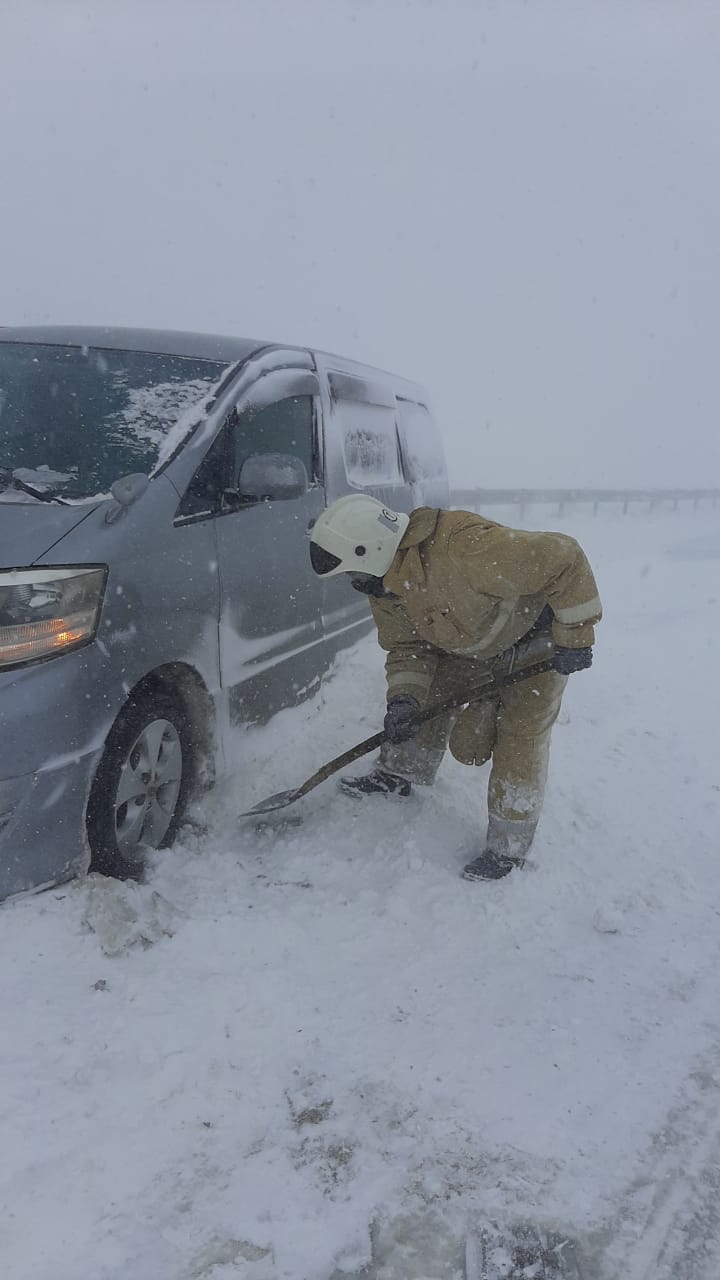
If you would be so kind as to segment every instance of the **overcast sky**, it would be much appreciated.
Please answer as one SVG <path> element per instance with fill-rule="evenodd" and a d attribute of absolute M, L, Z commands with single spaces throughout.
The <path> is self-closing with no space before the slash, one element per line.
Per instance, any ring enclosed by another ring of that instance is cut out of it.
<path fill-rule="evenodd" d="M 500 0 L 140 0 L 0 0 L 0 323 L 87 322 L 211 330 L 321 346 L 418 378 L 429 388 L 445 437 L 452 479 L 488 485 L 720 485 L 720 4 L 715 0 Z"/>

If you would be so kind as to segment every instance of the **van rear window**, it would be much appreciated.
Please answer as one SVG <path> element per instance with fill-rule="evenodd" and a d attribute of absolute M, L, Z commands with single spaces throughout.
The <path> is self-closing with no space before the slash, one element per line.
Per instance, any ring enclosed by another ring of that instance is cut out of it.
<path fill-rule="evenodd" d="M 0 343 L 0 467 L 6 476 L 15 472 L 34 488 L 76 499 L 107 492 L 114 480 L 132 472 L 149 473 L 157 463 L 180 416 L 197 404 L 199 417 L 204 403 L 228 366 L 221 362 L 148 352 L 40 344 Z"/>

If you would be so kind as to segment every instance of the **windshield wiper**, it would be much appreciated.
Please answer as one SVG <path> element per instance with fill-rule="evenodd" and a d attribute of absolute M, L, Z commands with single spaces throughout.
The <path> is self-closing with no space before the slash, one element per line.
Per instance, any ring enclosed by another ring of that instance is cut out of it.
<path fill-rule="evenodd" d="M 10 488 L 21 491 L 40 501 L 47 502 L 56 502 L 62 505 L 69 505 L 66 501 L 58 496 L 55 490 L 49 489 L 43 490 L 37 489 L 20 478 L 8 467 L 0 466 L 0 493 Z"/>

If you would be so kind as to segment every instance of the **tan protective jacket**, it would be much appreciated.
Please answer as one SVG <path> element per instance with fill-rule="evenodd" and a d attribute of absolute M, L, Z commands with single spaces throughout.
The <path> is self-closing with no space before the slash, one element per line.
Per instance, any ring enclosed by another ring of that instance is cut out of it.
<path fill-rule="evenodd" d="M 470 512 L 420 508 L 414 511 L 391 566 L 384 578 L 384 586 L 396 599 L 370 599 L 381 647 L 387 651 L 388 694 L 408 693 L 423 701 L 430 689 L 442 652 L 484 661 L 511 647 L 531 628 L 547 604 L 553 609 L 552 635 L 556 645 L 580 648 L 594 643 L 594 625 L 602 616 L 597 586 L 584 552 L 573 538 L 563 534 L 517 531 Z"/>

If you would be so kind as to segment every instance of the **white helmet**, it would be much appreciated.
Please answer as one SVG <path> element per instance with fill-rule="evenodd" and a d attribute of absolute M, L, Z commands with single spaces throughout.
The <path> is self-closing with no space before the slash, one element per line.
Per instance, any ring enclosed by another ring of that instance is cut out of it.
<path fill-rule="evenodd" d="M 393 511 L 371 496 L 358 493 L 345 496 L 332 503 L 319 517 L 312 528 L 310 554 L 313 570 L 322 577 L 346 573 L 354 573 L 382 578 L 390 567 L 409 522 L 409 516 L 405 513 Z"/>

